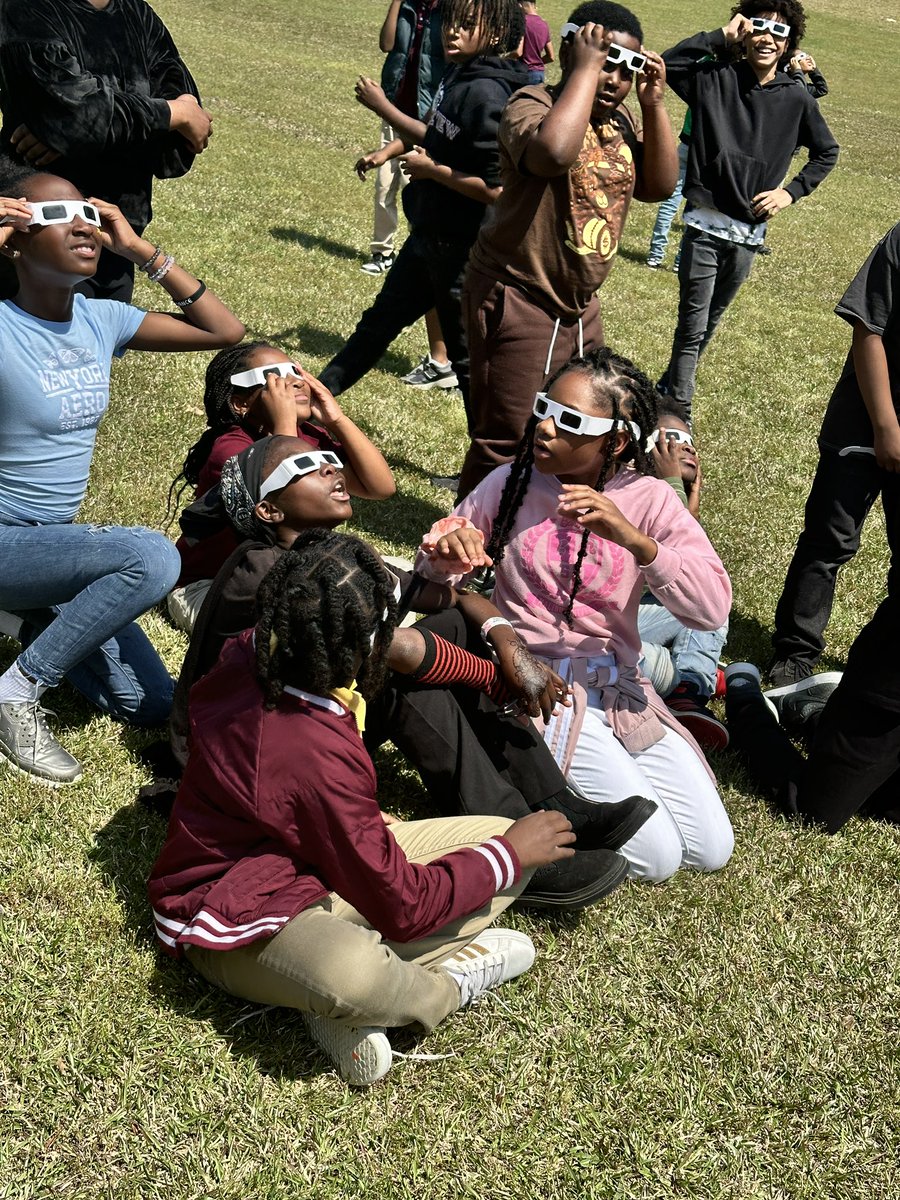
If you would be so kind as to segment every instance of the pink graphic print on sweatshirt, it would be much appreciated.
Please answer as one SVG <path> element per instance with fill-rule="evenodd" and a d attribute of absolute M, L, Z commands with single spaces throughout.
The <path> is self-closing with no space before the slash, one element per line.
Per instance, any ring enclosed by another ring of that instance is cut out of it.
<path fill-rule="evenodd" d="M 563 615 L 568 603 L 583 530 L 572 522 L 547 519 L 525 531 L 518 546 L 524 581 L 532 590 L 526 594 L 525 601 L 530 607 L 538 606 L 553 614 Z M 624 576 L 628 555 L 622 547 L 591 532 L 581 570 L 581 583 L 573 610 L 573 617 L 587 617 L 604 608 L 619 612 L 626 597 L 617 596 Z"/>

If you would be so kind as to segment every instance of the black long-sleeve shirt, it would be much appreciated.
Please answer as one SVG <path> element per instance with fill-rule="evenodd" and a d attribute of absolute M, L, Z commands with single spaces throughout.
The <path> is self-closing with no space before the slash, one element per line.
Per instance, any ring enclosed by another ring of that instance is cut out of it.
<path fill-rule="evenodd" d="M 118 204 L 133 225 L 143 228 L 151 217 L 150 197 L 153 177 L 183 176 L 195 158 L 183 136 L 170 131 L 170 111 L 166 101 L 186 93 L 199 97 L 198 90 L 166 27 L 144 0 L 110 0 L 106 8 L 97 9 L 87 0 L 0 0 L 0 106 L 3 116 L 0 145 L 9 152 L 12 132 L 23 122 L 38 139 L 62 155 L 48 169 L 68 179 L 85 192 Z"/>
<path fill-rule="evenodd" d="M 753 213 L 752 200 L 759 192 L 779 187 L 788 169 L 794 149 L 801 144 L 809 149 L 809 161 L 785 188 L 795 202 L 818 186 L 836 164 L 839 148 L 814 99 L 783 72 L 776 72 L 773 81 L 762 87 L 748 63 L 720 58 L 727 46 L 723 32 L 719 30 L 690 37 L 664 53 L 668 82 L 674 92 L 688 105 L 692 115 L 690 151 L 683 192 L 688 201 L 698 206 L 710 207 L 752 225 L 761 220 Z"/>

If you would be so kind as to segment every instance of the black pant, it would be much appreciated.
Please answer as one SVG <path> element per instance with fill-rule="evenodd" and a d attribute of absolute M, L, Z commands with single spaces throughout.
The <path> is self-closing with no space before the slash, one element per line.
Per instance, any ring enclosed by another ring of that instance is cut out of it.
<path fill-rule="evenodd" d="M 446 240 L 413 228 L 400 250 L 373 305 L 364 312 L 355 330 L 343 348 L 321 372 L 320 379 L 335 396 L 340 395 L 374 367 L 396 337 L 431 309 L 436 307 L 444 338 L 464 400 L 468 404 L 469 367 L 460 304 L 462 280 L 470 248 L 469 241 Z"/>
<path fill-rule="evenodd" d="M 566 787 L 564 778 L 543 739 L 538 736 L 532 725 L 501 715 L 498 707 L 484 694 L 468 687 L 448 688 L 421 686 L 393 673 L 386 688 L 368 705 L 365 741 L 370 752 L 389 738 L 414 765 L 442 814 L 495 815 L 518 820 Z M 450 610 L 422 621 L 434 633 L 483 656 L 484 648 L 477 633 L 470 631 L 458 611 Z"/>
<path fill-rule="evenodd" d="M 116 300 L 125 303 L 131 303 L 134 288 L 135 266 L 132 262 L 105 248 L 100 252 L 95 275 L 79 283 L 74 290 L 90 298 Z M 143 233 L 143 227 L 131 226 L 140 237 Z M 164 261 L 160 258 L 159 265 Z"/>
<path fill-rule="evenodd" d="M 842 681 L 830 697 L 820 717 L 806 763 L 772 715 L 757 689 L 733 689 L 727 696 L 726 705 L 733 746 L 741 752 L 757 782 L 767 790 L 782 811 L 822 826 L 833 834 L 864 807 L 874 817 L 886 809 L 897 809 L 900 784 L 900 638 L 900 600 L 889 595 L 853 644 Z"/>
<path fill-rule="evenodd" d="M 814 668 L 825 647 L 824 632 L 831 614 L 838 569 L 858 552 L 863 523 L 880 492 L 885 515 L 891 559 L 888 590 L 900 593 L 895 580 L 895 556 L 900 536 L 900 475 L 881 470 L 872 455 L 855 453 L 842 456 L 833 450 L 821 449 L 819 462 L 806 505 L 804 529 L 799 538 L 775 613 L 774 656 L 777 660 L 796 659 Z"/>

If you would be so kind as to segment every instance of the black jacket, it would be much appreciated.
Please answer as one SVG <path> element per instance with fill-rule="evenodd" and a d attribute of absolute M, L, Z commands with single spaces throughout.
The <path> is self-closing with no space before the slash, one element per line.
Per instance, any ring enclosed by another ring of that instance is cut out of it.
<path fill-rule="evenodd" d="M 786 188 L 795 201 L 813 191 L 837 162 L 838 146 L 813 98 L 784 72 L 777 72 L 773 81 L 761 87 L 748 63 L 720 58 L 727 46 L 722 31 L 718 30 L 689 38 L 664 53 L 668 84 L 691 109 L 692 121 L 689 159 L 683 188 L 685 199 L 701 207 L 710 207 L 751 225 L 759 222 L 752 209 L 752 198 L 760 192 L 780 187 L 795 149 L 800 144 L 809 148 L 809 161 Z"/>
<path fill-rule="evenodd" d="M 424 140 L 424 148 L 436 162 L 481 178 L 490 188 L 500 185 L 498 133 L 501 114 L 511 94 L 527 84 L 527 70 L 521 61 L 489 56 L 481 56 L 459 65 L 452 65 L 445 74 L 437 93 Z M 411 224 L 436 236 L 469 244 L 474 241 L 485 213 L 485 205 L 464 196 L 431 179 L 410 182 L 403 194 L 404 211 Z"/>
<path fill-rule="evenodd" d="M 166 101 L 185 93 L 200 95 L 165 26 L 144 0 L 111 0 L 105 9 L 96 9 L 86 0 L 0 0 L 0 108 L 3 114 L 0 146 L 9 153 L 11 133 L 23 122 L 38 139 L 62 155 L 49 169 L 76 184 L 83 192 L 118 204 L 131 224 L 142 229 L 151 219 L 150 196 L 153 176 L 168 178 L 185 174 L 195 158 L 183 136 L 169 131 L 170 112 Z"/>

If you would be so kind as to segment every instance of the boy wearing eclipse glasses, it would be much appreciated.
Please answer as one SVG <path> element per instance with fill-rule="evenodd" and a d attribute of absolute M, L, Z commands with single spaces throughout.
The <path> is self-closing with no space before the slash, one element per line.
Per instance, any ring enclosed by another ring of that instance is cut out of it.
<path fill-rule="evenodd" d="M 683 219 L 685 229 L 679 267 L 680 295 L 678 317 L 669 365 L 657 386 L 681 404 L 690 420 L 697 364 L 720 320 L 750 272 L 756 254 L 763 247 L 768 220 L 809 193 L 820 184 L 837 162 L 838 146 L 808 89 L 797 87 L 785 69 L 806 30 L 805 12 L 798 0 L 745 0 L 722 29 L 695 34 L 664 53 L 668 83 L 691 110 L 692 132 L 683 191 L 686 203 Z M 810 155 L 804 168 L 782 188 L 794 149 L 806 146 Z"/>
<path fill-rule="evenodd" d="M 636 15 L 618 4 L 595 0 L 577 7 L 561 31 L 560 59 L 563 75 L 560 84 L 529 86 L 517 92 L 506 105 L 499 131 L 503 191 L 489 212 L 470 255 L 463 295 L 463 311 L 470 356 L 470 445 L 462 471 L 459 499 L 494 468 L 512 458 L 530 414 L 531 401 L 547 377 L 571 357 L 604 343 L 596 292 L 611 269 L 632 197 L 655 202 L 672 194 L 678 175 L 675 141 L 663 104 L 665 69 L 661 56 L 643 47 L 643 33 Z M 643 120 L 639 123 L 623 104 L 634 86 Z"/>

